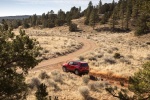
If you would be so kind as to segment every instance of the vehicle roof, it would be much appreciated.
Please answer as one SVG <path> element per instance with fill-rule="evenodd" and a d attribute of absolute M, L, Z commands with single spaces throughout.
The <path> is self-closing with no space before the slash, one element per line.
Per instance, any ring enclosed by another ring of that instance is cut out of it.
<path fill-rule="evenodd" d="M 69 61 L 72 62 L 83 63 L 88 63 L 83 61 L 78 60 L 76 61 Z"/>

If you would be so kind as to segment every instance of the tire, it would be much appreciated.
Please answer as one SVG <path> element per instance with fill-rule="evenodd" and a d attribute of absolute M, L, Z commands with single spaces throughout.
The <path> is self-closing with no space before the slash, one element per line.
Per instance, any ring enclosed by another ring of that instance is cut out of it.
<path fill-rule="evenodd" d="M 79 75 L 79 71 L 77 70 L 75 70 L 75 74 L 78 75 Z"/>
<path fill-rule="evenodd" d="M 65 72 L 67 72 L 67 68 L 66 67 L 62 67 L 62 70 Z"/>

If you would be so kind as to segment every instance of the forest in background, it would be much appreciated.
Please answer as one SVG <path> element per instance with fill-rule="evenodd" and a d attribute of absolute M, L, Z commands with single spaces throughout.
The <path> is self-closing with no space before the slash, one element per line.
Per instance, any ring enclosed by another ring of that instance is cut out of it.
<path fill-rule="evenodd" d="M 47 13 L 44 13 L 40 16 L 39 16 L 35 14 L 29 17 L 22 20 L 11 19 L 5 20 L 3 18 L 2 23 L 3 25 L 4 23 L 5 28 L 11 27 L 12 28 L 18 28 L 19 26 L 23 26 L 24 28 L 35 27 L 48 28 L 52 28 L 57 26 L 61 26 L 65 24 L 70 25 L 72 19 L 77 19 L 81 17 L 85 17 L 85 21 L 84 24 L 92 26 L 94 30 L 95 24 L 101 24 L 99 25 L 108 24 L 109 26 L 111 31 L 119 30 L 122 31 L 126 31 L 133 30 L 135 31 L 135 35 L 139 35 L 148 33 L 150 30 L 150 1 L 148 0 L 120 0 L 117 2 L 116 2 L 113 0 L 112 3 L 107 3 L 103 4 L 101 0 L 100 0 L 98 4 L 93 6 L 92 1 L 90 1 L 86 9 L 82 11 L 81 12 L 81 7 L 77 8 L 78 7 L 73 7 L 69 10 L 71 11 L 66 12 L 61 9 L 59 10 L 57 14 L 52 10 Z"/>

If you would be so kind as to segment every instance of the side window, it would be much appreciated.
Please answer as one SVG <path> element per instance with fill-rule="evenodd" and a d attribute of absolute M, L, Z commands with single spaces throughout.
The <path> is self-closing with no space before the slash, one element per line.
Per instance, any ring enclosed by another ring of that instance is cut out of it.
<path fill-rule="evenodd" d="M 73 65 L 73 62 L 69 62 L 69 65 Z"/>
<path fill-rule="evenodd" d="M 78 63 L 77 62 L 73 62 L 73 65 L 78 65 Z"/>

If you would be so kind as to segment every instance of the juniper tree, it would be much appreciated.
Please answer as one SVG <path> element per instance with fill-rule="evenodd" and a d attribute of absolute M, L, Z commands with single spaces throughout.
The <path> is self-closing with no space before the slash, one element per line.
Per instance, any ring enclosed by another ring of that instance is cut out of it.
<path fill-rule="evenodd" d="M 48 100 L 47 97 L 48 93 L 46 89 L 47 89 L 47 86 L 46 85 L 42 83 L 43 84 L 40 84 L 37 88 L 37 90 L 35 94 L 37 100 Z"/>
<path fill-rule="evenodd" d="M 94 30 L 95 25 L 98 20 L 98 14 L 95 7 L 94 9 L 93 7 L 92 13 L 91 11 L 89 22 L 90 26 L 94 27 L 93 28 Z"/>
<path fill-rule="evenodd" d="M 11 30 L 3 30 L 2 26 L 1 28 L 0 26 L 0 99 L 3 100 L 21 100 L 26 98 L 27 92 L 27 85 L 25 82 L 25 76 L 28 72 L 28 70 L 34 68 L 39 62 L 40 61 L 36 58 L 39 56 L 40 52 L 39 53 L 40 48 L 37 41 L 33 39 L 30 39 L 25 33 L 25 31 L 20 30 L 19 35 L 15 35 Z M 17 70 L 19 69 L 20 71 L 18 72 Z"/>

